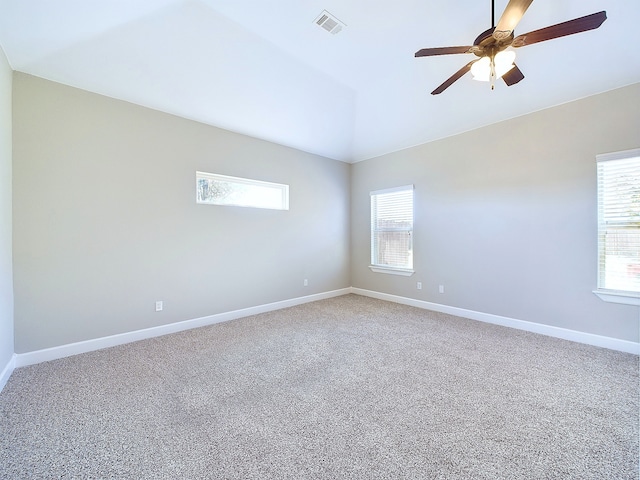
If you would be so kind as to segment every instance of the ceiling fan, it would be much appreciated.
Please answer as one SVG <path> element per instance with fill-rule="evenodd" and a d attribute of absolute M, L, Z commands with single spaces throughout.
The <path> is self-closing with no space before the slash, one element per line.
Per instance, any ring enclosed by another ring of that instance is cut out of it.
<path fill-rule="evenodd" d="M 525 77 L 515 63 L 515 52 L 506 48 L 511 47 L 520 47 L 598 28 L 606 19 L 606 12 L 603 11 L 557 24 L 514 37 L 514 30 L 533 0 L 510 0 L 496 26 L 494 0 L 492 0 L 492 28 L 481 33 L 475 40 L 472 46 L 462 46 L 429 48 L 421 49 L 415 53 L 415 57 L 435 56 L 440 55 L 470 53 L 475 54 L 478 58 L 469 62 L 433 91 L 431 95 L 436 95 L 441 93 L 470 70 L 476 80 L 491 81 L 491 88 L 494 88 L 495 79 L 502 78 L 508 87 L 519 82 Z"/>

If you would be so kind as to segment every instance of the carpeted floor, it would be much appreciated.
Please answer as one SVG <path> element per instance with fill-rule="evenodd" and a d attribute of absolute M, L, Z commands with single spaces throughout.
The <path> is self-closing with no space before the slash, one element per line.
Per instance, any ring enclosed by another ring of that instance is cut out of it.
<path fill-rule="evenodd" d="M 639 357 L 354 295 L 347 295 L 185 332 L 17 369 L 0 395 L 0 478 L 246 479 L 639 479 Z"/>

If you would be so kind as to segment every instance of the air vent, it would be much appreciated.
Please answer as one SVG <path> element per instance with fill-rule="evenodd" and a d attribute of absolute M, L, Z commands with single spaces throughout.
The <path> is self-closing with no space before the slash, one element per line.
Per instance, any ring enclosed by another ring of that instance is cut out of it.
<path fill-rule="evenodd" d="M 327 31 L 332 34 L 336 34 L 340 32 L 346 25 L 339 20 L 334 16 L 325 10 L 316 18 L 315 23 Z"/>

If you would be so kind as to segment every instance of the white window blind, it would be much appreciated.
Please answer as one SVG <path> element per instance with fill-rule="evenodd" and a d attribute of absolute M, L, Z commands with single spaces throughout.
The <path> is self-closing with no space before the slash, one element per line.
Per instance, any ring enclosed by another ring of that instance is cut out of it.
<path fill-rule="evenodd" d="M 598 288 L 628 292 L 640 292 L 640 149 L 597 156 L 598 194 L 598 251 L 599 255 L 598 270 Z"/>
<path fill-rule="evenodd" d="M 397 269 L 413 269 L 413 185 L 371 192 L 371 265 Z"/>

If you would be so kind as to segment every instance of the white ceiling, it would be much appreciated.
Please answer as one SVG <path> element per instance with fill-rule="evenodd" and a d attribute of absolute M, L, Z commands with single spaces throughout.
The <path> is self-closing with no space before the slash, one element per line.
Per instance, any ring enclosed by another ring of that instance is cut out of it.
<path fill-rule="evenodd" d="M 516 29 L 516 35 L 606 9 L 608 18 L 599 29 L 518 49 L 516 62 L 527 78 L 510 88 L 500 81 L 494 90 L 466 75 L 438 97 L 429 93 L 474 56 L 464 54 L 414 59 L 414 53 L 420 48 L 471 44 L 478 34 L 491 27 L 491 4 L 489 0 L 460 0 L 455 3 L 429 0 L 153 0 L 0 0 L 0 42 L 13 69 L 342 161 L 352 162 L 366 159 L 640 81 L 640 2 L 629 0 L 535 0 Z M 325 8 L 348 26 L 339 34 L 331 35 L 313 22 Z M 496 0 L 496 22 L 508 0 Z"/>

